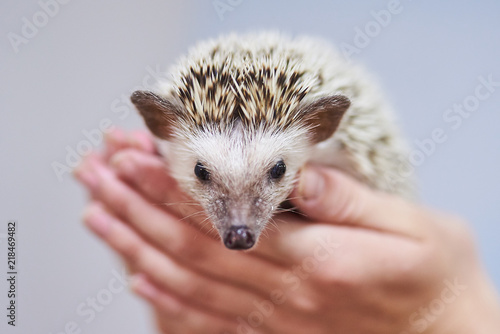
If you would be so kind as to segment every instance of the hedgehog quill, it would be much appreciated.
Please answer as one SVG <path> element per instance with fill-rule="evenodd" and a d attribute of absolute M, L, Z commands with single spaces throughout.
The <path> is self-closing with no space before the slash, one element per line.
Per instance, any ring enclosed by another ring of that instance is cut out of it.
<path fill-rule="evenodd" d="M 147 126 L 158 140 L 159 151 L 168 159 L 170 171 L 183 190 L 201 205 L 227 248 L 238 250 L 251 249 L 277 209 L 292 191 L 300 169 L 308 162 L 336 167 L 373 188 L 407 197 L 412 195 L 411 179 L 403 179 L 396 183 L 387 183 L 387 175 L 396 174 L 400 163 L 406 155 L 406 146 L 396 126 L 389 108 L 376 87 L 361 69 L 349 63 L 323 40 L 306 37 L 291 38 L 275 33 L 230 35 L 198 44 L 171 69 L 172 81 L 163 83 L 157 92 L 137 91 L 132 94 L 131 100 L 143 117 Z"/>

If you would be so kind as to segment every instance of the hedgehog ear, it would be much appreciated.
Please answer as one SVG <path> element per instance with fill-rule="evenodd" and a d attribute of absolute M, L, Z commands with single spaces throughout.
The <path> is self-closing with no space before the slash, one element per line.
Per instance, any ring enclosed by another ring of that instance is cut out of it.
<path fill-rule="evenodd" d="M 302 112 L 304 116 L 304 121 L 306 126 L 311 128 L 312 134 L 312 142 L 315 144 L 324 141 L 331 137 L 337 128 L 343 116 L 349 107 L 350 105 L 350 101 L 346 96 L 340 95 L 333 95 L 320 98 L 312 102 L 303 109 Z"/>
<path fill-rule="evenodd" d="M 131 96 L 131 100 L 142 116 L 147 126 L 154 135 L 162 139 L 168 139 L 172 133 L 172 124 L 174 123 L 176 111 L 176 107 L 169 101 L 149 91 L 135 91 Z"/>

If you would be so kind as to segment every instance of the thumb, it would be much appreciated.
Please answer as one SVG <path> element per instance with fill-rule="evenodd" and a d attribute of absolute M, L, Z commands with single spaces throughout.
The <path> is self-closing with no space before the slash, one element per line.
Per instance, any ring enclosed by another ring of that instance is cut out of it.
<path fill-rule="evenodd" d="M 424 224 L 427 220 L 425 210 L 399 197 L 373 190 L 339 171 L 332 168 L 308 165 L 302 170 L 298 184 L 291 196 L 292 203 L 303 213 L 312 219 L 323 222 L 340 225 L 351 225 L 388 233 L 401 234 L 411 237 L 421 237 Z"/>

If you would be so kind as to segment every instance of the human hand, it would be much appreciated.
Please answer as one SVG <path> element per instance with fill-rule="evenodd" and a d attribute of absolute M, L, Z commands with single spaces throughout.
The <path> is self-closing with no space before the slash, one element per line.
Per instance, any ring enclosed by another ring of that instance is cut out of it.
<path fill-rule="evenodd" d="M 164 168 L 163 160 L 153 155 L 152 144 L 133 149 L 121 140 L 110 141 L 104 154 L 91 154 L 75 174 L 86 184 L 94 198 L 85 215 L 85 223 L 122 256 L 136 276 L 132 288 L 153 305 L 161 332 L 166 333 L 348 333 L 492 333 L 499 328 L 494 322 L 498 306 L 494 293 L 479 265 L 470 234 L 458 219 L 417 206 L 395 197 L 373 191 L 332 169 L 309 166 L 301 175 L 301 182 L 292 197 L 293 203 L 313 222 L 289 212 L 276 217 L 277 226 L 268 228 L 268 236 L 263 236 L 253 252 L 238 252 L 227 250 L 214 235 L 199 231 L 205 217 L 179 190 Z M 445 305 L 437 316 L 435 305 Z"/>

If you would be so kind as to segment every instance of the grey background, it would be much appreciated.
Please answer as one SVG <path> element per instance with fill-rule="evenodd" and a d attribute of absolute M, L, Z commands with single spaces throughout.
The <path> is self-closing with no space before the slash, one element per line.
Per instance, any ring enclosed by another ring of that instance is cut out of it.
<path fill-rule="evenodd" d="M 0 157 L 0 233 L 5 233 L 8 219 L 18 219 L 19 289 L 17 328 L 6 326 L 4 311 L 0 313 L 0 333 L 62 333 L 67 322 L 75 321 L 85 333 L 154 333 L 145 304 L 126 291 L 114 294 L 111 302 L 88 323 L 76 311 L 78 305 L 105 290 L 121 263 L 101 243 L 81 226 L 80 215 L 86 201 L 86 193 L 67 173 L 59 181 L 51 165 L 55 161 L 64 163 L 67 145 L 74 149 L 86 138 L 81 131 L 98 128 L 100 120 L 110 119 L 114 125 L 130 129 L 142 127 L 141 121 L 130 107 L 121 102 L 148 74 L 147 68 L 166 68 L 195 41 L 223 32 L 275 28 L 292 33 L 307 33 L 322 36 L 339 45 L 353 42 L 356 27 L 363 29 L 373 18 L 371 12 L 386 9 L 390 1 L 240 1 L 220 19 L 211 1 L 91 1 L 73 0 L 59 7 L 59 11 L 16 53 L 8 39 L 9 31 L 20 35 L 24 17 L 33 22 L 32 16 L 42 9 L 36 0 L 23 1 L 5 0 L 0 3 Z M 419 1 L 401 0 L 402 9 L 353 59 L 364 64 L 377 76 L 397 111 L 410 142 L 430 137 L 434 128 L 442 128 L 448 138 L 417 168 L 423 201 L 431 206 L 454 212 L 467 218 L 477 235 L 482 258 L 496 285 L 500 287 L 500 270 L 498 263 L 500 252 L 500 177 L 497 169 L 500 164 L 500 89 L 491 94 L 456 130 L 443 120 L 444 111 L 473 94 L 480 76 L 491 76 L 500 82 L 499 1 Z M 0 309 L 4 310 L 6 285 L 2 269 L 0 284 Z M 1 268 L 5 267 L 5 240 L 0 239 Z M 122 113 L 115 112 L 114 103 L 122 107 Z"/>

